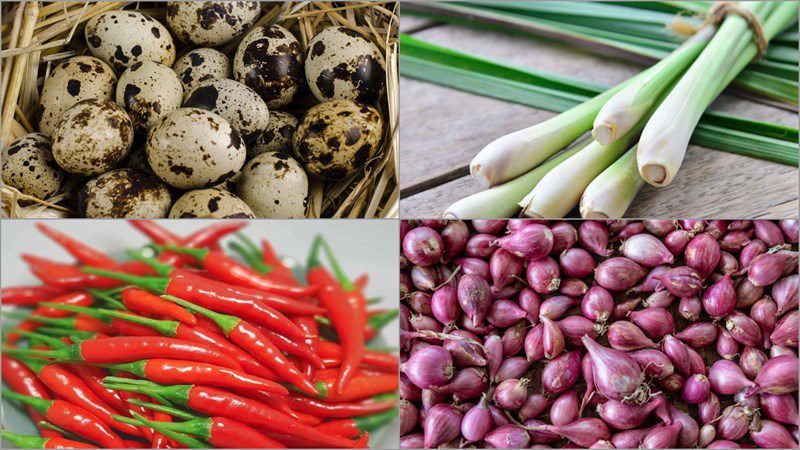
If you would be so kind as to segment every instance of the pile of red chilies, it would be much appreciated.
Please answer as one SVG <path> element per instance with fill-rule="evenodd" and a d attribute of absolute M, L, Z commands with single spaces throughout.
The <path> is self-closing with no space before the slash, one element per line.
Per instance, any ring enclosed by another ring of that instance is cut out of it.
<path fill-rule="evenodd" d="M 242 264 L 220 249 L 220 240 L 244 227 L 246 222 L 218 222 L 183 238 L 150 221 L 130 221 L 160 252 L 156 258 L 131 250 L 131 261 L 121 262 L 42 223 L 37 228 L 71 254 L 79 264 L 69 264 L 27 254 L 22 257 L 42 285 L 3 287 L 2 304 L 35 307 L 29 314 L 4 312 L 5 316 L 22 319 L 11 331 L 5 326 L 2 359 L 3 396 L 26 407 L 42 436 L 24 436 L 3 429 L 3 440 L 22 448 L 112 447 L 193 448 L 211 447 L 236 448 L 367 448 L 370 431 L 396 418 L 399 361 L 394 354 L 367 349 L 364 345 L 397 316 L 397 310 L 370 310 L 363 294 L 367 276 L 350 282 L 322 237 L 315 240 L 309 259 L 306 284 L 299 283 L 264 239 L 260 248 L 242 235 L 230 245 L 248 264 Z M 325 255 L 332 271 L 321 263 Z"/>
<path fill-rule="evenodd" d="M 401 447 L 582 448 L 798 448 L 798 221 L 653 220 L 649 221 L 425 220 L 401 222 L 401 289 Z"/>

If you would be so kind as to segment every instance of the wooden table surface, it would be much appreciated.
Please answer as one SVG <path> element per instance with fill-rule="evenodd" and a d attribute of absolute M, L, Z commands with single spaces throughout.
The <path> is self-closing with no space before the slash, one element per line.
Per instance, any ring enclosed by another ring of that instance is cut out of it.
<path fill-rule="evenodd" d="M 476 95 L 404 77 L 400 83 L 400 149 L 401 218 L 425 218 L 440 217 L 448 205 L 480 190 L 469 176 L 468 163 L 480 149 L 495 138 L 550 118 L 554 113 Z M 796 218 L 798 214 L 798 168 L 691 145 L 680 171 L 669 187 L 657 188 L 645 184 L 625 216 L 632 218 Z M 568 45 L 529 36 L 520 36 L 456 25 L 434 23 L 405 14 L 401 22 L 401 31 L 435 44 L 497 60 L 610 85 L 618 83 L 642 70 L 642 66 L 624 60 L 590 52 Z M 798 127 L 798 113 L 758 103 L 727 93 L 714 101 L 713 109 L 749 118 Z"/>

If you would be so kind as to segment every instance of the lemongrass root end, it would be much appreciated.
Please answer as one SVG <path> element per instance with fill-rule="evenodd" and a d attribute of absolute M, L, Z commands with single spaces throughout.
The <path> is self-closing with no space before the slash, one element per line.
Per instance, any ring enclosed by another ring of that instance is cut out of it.
<path fill-rule="evenodd" d="M 665 167 L 660 164 L 653 163 L 651 164 L 645 164 L 639 168 L 640 174 L 645 181 L 650 184 L 657 187 L 662 187 L 668 185 L 671 180 L 667 180 L 667 172 Z"/>
<path fill-rule="evenodd" d="M 617 138 L 616 133 L 617 127 L 613 124 L 603 123 L 605 124 L 595 124 L 592 130 L 592 136 L 596 141 L 602 145 L 606 145 L 611 142 L 612 142 Z"/>

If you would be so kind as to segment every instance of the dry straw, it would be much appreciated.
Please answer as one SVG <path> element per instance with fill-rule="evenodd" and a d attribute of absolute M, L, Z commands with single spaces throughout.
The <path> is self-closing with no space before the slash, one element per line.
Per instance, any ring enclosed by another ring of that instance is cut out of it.
<path fill-rule="evenodd" d="M 399 204 L 398 163 L 399 142 L 398 137 L 398 7 L 396 2 L 378 1 L 334 4 L 330 2 L 288 1 L 266 4 L 264 13 L 256 25 L 277 23 L 291 30 L 299 39 L 303 48 L 320 31 L 331 25 L 346 26 L 368 38 L 384 52 L 387 64 L 386 95 L 378 106 L 387 122 L 383 143 L 380 150 L 361 172 L 338 182 L 312 181 L 307 217 L 382 218 L 397 217 Z M 53 65 L 67 58 L 87 52 L 83 37 L 83 27 L 90 18 L 110 10 L 133 9 L 161 20 L 165 15 L 165 2 L 61 2 L 43 3 L 26 1 L 22 2 L 2 2 L 2 146 L 7 146 L 11 141 L 35 130 L 40 90 Z M 70 190 L 76 184 L 68 182 L 58 194 L 46 200 L 27 196 L 8 186 L 2 188 L 2 216 L 13 218 L 37 218 L 74 216 L 76 212 L 60 203 L 71 195 Z M 222 50 L 229 53 L 235 50 L 238 40 L 226 45 Z"/>

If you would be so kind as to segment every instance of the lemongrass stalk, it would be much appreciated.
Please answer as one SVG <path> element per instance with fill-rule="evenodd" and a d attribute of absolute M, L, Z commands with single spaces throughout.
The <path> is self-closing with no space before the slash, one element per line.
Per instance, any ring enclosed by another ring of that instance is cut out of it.
<path fill-rule="evenodd" d="M 714 99 L 756 55 L 757 49 L 752 40 L 753 34 L 745 20 L 735 15 L 729 15 L 716 35 L 655 112 L 643 130 L 637 153 L 638 170 L 646 182 L 655 186 L 665 186 L 671 183 L 677 173 L 684 158 L 690 138 L 702 114 Z M 766 5 L 774 8 L 768 16 L 760 17 L 765 36 L 768 40 L 797 19 L 797 2 L 780 2 L 775 5 Z M 746 2 L 745 7 L 751 10 L 758 10 L 756 2 Z"/>
<path fill-rule="evenodd" d="M 590 129 L 592 122 L 600 107 L 623 85 L 619 85 L 550 119 L 530 127 L 503 136 L 493 141 L 483 148 L 473 159 L 470 164 L 470 172 L 474 180 L 483 188 L 495 186 L 517 177 L 531 170 L 576 139 Z"/>
<path fill-rule="evenodd" d="M 708 26 L 700 30 L 675 51 L 678 57 L 670 59 L 663 59 L 653 67 L 648 76 L 629 84 L 605 103 L 598 113 L 594 121 L 592 132 L 594 139 L 604 145 L 614 141 L 634 127 L 652 107 L 654 102 L 693 62 L 709 42 L 716 31 L 716 27 Z"/>
<path fill-rule="evenodd" d="M 621 156 L 631 145 L 644 125 L 644 119 L 621 138 L 606 145 L 594 141 L 585 148 L 547 173 L 536 186 L 519 204 L 522 208 L 522 213 L 527 216 L 541 218 L 556 218 L 563 217 L 579 204 L 581 196 L 589 184 L 602 172 Z"/>
<path fill-rule="evenodd" d="M 634 146 L 590 183 L 582 195 L 580 202 L 580 213 L 583 218 L 599 219 L 622 218 L 638 192 L 645 183 L 639 174 L 636 159 L 636 146 Z"/>
<path fill-rule="evenodd" d="M 469 196 L 460 200 L 448 207 L 444 213 L 444 218 L 466 219 L 512 217 L 520 210 L 518 203 L 527 193 L 531 191 L 548 172 L 570 157 L 574 155 L 592 142 L 591 138 L 587 137 L 527 173 L 507 182 Z"/>

